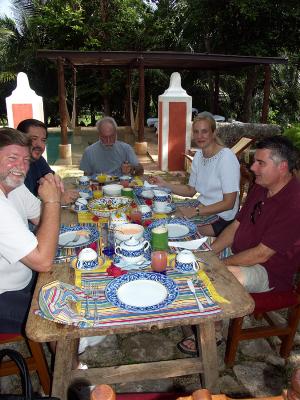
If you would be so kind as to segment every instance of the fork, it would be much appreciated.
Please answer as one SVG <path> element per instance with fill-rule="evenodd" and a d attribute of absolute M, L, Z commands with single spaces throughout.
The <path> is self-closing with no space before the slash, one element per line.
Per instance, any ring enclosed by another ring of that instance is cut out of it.
<path fill-rule="evenodd" d="M 97 302 L 98 296 L 97 289 L 97 285 L 91 283 L 90 286 L 90 292 L 89 290 L 90 295 L 92 298 L 94 302 L 94 326 L 98 320 L 98 313 Z"/>
<path fill-rule="evenodd" d="M 211 299 L 209 295 L 208 296 L 205 290 L 202 286 L 198 281 L 196 278 L 195 280 L 193 280 L 194 285 L 199 283 L 199 285 L 197 285 L 201 291 L 204 296 L 206 300 L 208 305 L 213 305 L 214 303 L 212 299 Z"/>
<path fill-rule="evenodd" d="M 190 290 L 193 294 L 196 300 L 198 307 L 200 311 L 204 311 L 204 308 L 202 304 L 198 298 L 196 294 L 195 288 L 193 283 L 192 280 L 189 279 L 186 281 Z"/>

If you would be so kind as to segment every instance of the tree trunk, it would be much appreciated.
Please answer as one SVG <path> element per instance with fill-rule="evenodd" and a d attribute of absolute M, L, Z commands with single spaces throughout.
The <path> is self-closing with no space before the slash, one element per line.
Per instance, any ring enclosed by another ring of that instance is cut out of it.
<path fill-rule="evenodd" d="M 90 109 L 91 121 L 91 126 L 95 126 L 96 122 L 95 113 L 94 107 L 91 103 L 90 105 Z"/>
<path fill-rule="evenodd" d="M 245 84 L 244 91 L 243 101 L 241 115 L 238 119 L 242 121 L 243 122 L 249 122 L 252 116 L 252 101 L 256 84 L 258 72 L 258 66 L 253 66 L 255 67 L 249 67 Z"/>

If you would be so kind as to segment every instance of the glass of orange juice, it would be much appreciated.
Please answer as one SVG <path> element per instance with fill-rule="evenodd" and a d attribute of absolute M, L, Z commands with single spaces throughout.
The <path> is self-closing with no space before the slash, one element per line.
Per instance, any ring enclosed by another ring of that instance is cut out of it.
<path fill-rule="evenodd" d="M 104 183 L 106 182 L 107 176 L 106 174 L 102 174 L 102 173 L 98 175 L 97 178 L 98 182 L 100 183 Z"/>

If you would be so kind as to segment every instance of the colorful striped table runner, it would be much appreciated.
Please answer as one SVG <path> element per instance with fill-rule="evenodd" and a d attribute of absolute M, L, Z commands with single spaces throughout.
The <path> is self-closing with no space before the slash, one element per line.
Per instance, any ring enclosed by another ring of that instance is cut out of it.
<path fill-rule="evenodd" d="M 87 273 L 76 274 L 76 286 L 81 286 L 88 295 L 92 287 L 97 293 L 97 303 L 98 321 L 94 322 L 95 300 L 90 298 L 88 306 L 90 315 L 89 320 L 96 326 L 102 327 L 109 326 L 137 324 L 141 323 L 161 321 L 172 319 L 196 317 L 219 313 L 222 309 L 215 303 L 212 305 L 207 304 L 207 301 L 201 289 L 196 287 L 196 293 L 203 305 L 204 311 L 200 312 L 197 306 L 194 296 L 190 291 L 186 282 L 189 276 L 170 271 L 167 276 L 175 281 L 179 289 L 179 295 L 173 303 L 162 309 L 149 313 L 136 313 L 127 311 L 114 306 L 106 300 L 105 293 L 105 286 L 113 279 L 105 274 Z M 86 308 L 86 299 L 81 302 L 81 313 L 84 313 Z M 207 290 L 205 286 L 202 281 L 202 289 Z"/>

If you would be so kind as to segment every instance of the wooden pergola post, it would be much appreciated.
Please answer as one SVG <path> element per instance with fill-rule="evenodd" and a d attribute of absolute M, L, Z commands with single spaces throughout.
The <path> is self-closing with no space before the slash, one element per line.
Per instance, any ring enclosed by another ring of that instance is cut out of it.
<path fill-rule="evenodd" d="M 66 105 L 65 84 L 64 71 L 63 58 L 59 57 L 57 60 L 58 70 L 58 85 L 59 107 L 60 118 L 61 134 L 61 144 L 64 145 L 68 144 L 67 129 L 67 116 Z"/>
<path fill-rule="evenodd" d="M 59 154 L 60 158 L 68 160 L 68 164 L 72 164 L 72 157 L 71 144 L 68 144 L 67 123 L 67 116 L 65 86 L 64 71 L 63 58 L 59 57 L 57 60 L 58 68 L 58 83 L 59 105 L 60 120 L 61 132 L 61 144 L 59 144 Z"/>
<path fill-rule="evenodd" d="M 271 73 L 271 66 L 269 65 L 265 65 L 264 70 L 265 79 L 264 80 L 264 92 L 262 109 L 261 122 L 262 123 L 268 123 L 269 102 L 270 91 Z"/>
<path fill-rule="evenodd" d="M 138 142 L 143 142 L 144 140 L 144 115 L 145 95 L 144 72 L 144 61 L 143 57 L 138 58 L 139 64 L 139 112 L 138 119 L 139 123 L 138 134 Z"/>
<path fill-rule="evenodd" d="M 213 102 L 213 112 L 214 114 L 218 114 L 219 112 L 219 92 L 220 80 L 220 76 L 219 72 L 216 72 L 215 74 L 214 85 Z"/>
<path fill-rule="evenodd" d="M 130 96 L 131 88 L 131 71 L 129 67 L 126 72 L 126 89 L 125 108 L 125 122 L 127 126 L 131 126 L 131 94 Z"/>
<path fill-rule="evenodd" d="M 72 74 L 73 92 L 73 99 L 72 118 L 72 122 L 74 122 L 74 124 L 73 128 L 75 131 L 75 129 L 78 125 L 77 102 L 77 69 L 72 64 Z"/>

